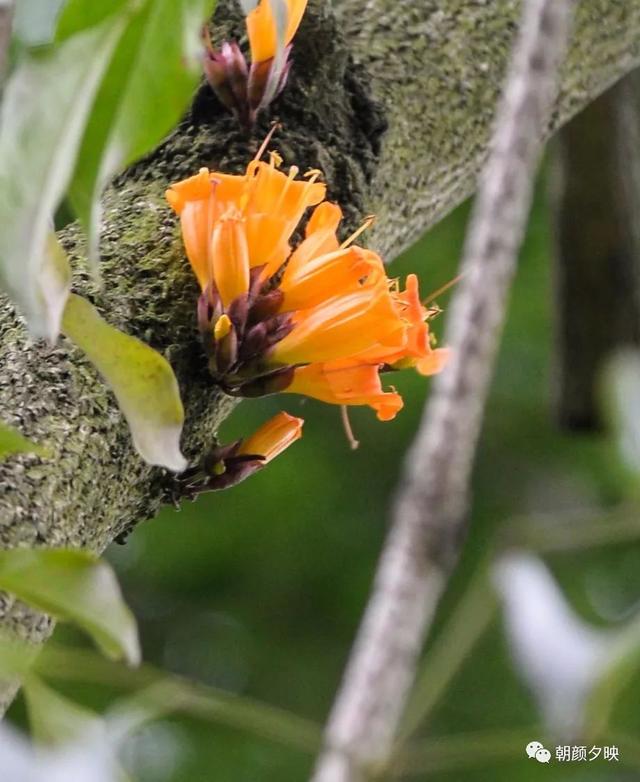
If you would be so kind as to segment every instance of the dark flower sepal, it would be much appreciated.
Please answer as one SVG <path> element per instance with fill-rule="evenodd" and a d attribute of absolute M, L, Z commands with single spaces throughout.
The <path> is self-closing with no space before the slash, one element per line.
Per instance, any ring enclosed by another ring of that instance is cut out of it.
<path fill-rule="evenodd" d="M 238 440 L 231 444 L 213 447 L 204 457 L 199 465 L 188 470 L 180 476 L 179 481 L 184 493 L 194 498 L 200 494 L 212 491 L 222 490 L 235 486 L 265 466 L 265 457 L 258 454 L 237 454 L 238 450 L 242 444 L 242 440 Z"/>

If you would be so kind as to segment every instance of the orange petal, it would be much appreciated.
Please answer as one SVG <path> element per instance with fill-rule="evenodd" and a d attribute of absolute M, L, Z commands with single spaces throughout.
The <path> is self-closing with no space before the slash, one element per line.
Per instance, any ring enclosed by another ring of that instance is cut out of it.
<path fill-rule="evenodd" d="M 289 255 L 290 247 L 288 240 L 287 225 L 278 215 L 266 214 L 251 214 L 246 218 L 245 228 L 249 252 L 250 264 L 251 268 L 265 265 L 264 277 L 269 276 L 275 273 L 282 265 Z"/>
<path fill-rule="evenodd" d="M 416 274 L 412 274 L 407 277 L 405 292 L 391 294 L 399 315 L 404 325 L 406 339 L 400 350 L 381 344 L 372 346 L 357 357 L 361 361 L 374 363 L 387 364 L 400 368 L 415 366 L 419 360 L 428 358 L 432 352 L 429 340 L 429 329 L 426 320 L 426 310 L 420 299 L 418 287 L 418 280 Z"/>
<path fill-rule="evenodd" d="M 298 364 L 329 361 L 356 354 L 379 342 L 396 351 L 402 347 L 405 337 L 403 324 L 396 311 L 384 280 L 383 284 L 364 286 L 359 290 L 343 296 L 337 296 L 316 307 L 298 312 L 293 316 L 294 329 L 275 346 L 272 356 L 273 361 L 289 364 Z"/>
<path fill-rule="evenodd" d="M 267 464 L 302 436 L 303 419 L 292 416 L 285 412 L 281 412 L 261 426 L 253 435 L 243 441 L 238 451 L 238 455 L 260 455 L 264 457 L 264 462 Z"/>
<path fill-rule="evenodd" d="M 209 212 L 209 203 L 205 200 L 185 202 L 181 209 L 180 217 L 183 241 L 188 259 L 202 289 L 206 287 L 211 279 L 211 271 L 209 257 L 210 233 L 208 216 Z"/>
<path fill-rule="evenodd" d="M 213 192 L 217 201 L 223 204 L 220 208 L 225 211 L 232 205 L 239 205 L 248 186 L 248 180 L 246 175 L 232 175 L 213 172 L 206 168 L 201 168 L 198 174 L 174 184 L 165 192 L 165 197 L 173 209 L 180 215 L 187 202 L 200 201 L 209 201 Z"/>
<path fill-rule="evenodd" d="M 270 0 L 261 0 L 260 4 L 248 14 L 246 20 L 252 60 L 255 63 L 273 58 L 276 54 L 277 42 L 276 26 Z M 291 41 L 296 32 L 306 8 L 307 0 L 287 0 L 288 12 L 288 21 L 285 36 L 284 46 L 288 45 Z"/>
<path fill-rule="evenodd" d="M 416 365 L 417 370 L 422 376 L 427 376 L 439 373 L 446 365 L 451 355 L 451 348 L 439 348 L 434 350 L 426 357 L 418 361 Z"/>
<path fill-rule="evenodd" d="M 339 250 L 307 260 L 304 264 L 294 262 L 293 256 L 285 270 L 279 287 L 285 295 L 281 310 L 289 311 L 314 307 L 331 298 L 338 292 L 345 294 L 359 288 L 362 280 L 367 278 L 376 266 L 371 263 L 366 252 L 356 247 Z"/>
<path fill-rule="evenodd" d="M 218 221 L 214 228 L 211 243 L 211 252 L 213 277 L 224 307 L 228 307 L 234 299 L 248 291 L 250 278 L 249 256 L 243 221 L 235 217 L 225 217 Z"/>
<path fill-rule="evenodd" d="M 198 174 L 174 184 L 165 192 L 165 196 L 170 205 L 176 213 L 181 214 L 184 207 L 189 201 L 208 200 L 211 193 L 211 177 L 208 168 L 201 168 Z"/>
<path fill-rule="evenodd" d="M 342 218 L 342 211 L 337 205 L 327 202 L 323 202 L 314 209 L 306 228 L 305 238 L 291 255 L 287 268 L 292 273 L 315 257 L 337 251 L 340 247 L 335 233 Z"/>
<path fill-rule="evenodd" d="M 330 404 L 349 405 L 367 405 L 376 410 L 379 420 L 391 420 L 403 406 L 402 398 L 395 392 L 383 392 L 377 365 L 349 365 L 347 361 L 321 364 L 312 364 L 295 370 L 293 381 L 286 390 L 287 393 L 299 393 Z"/>

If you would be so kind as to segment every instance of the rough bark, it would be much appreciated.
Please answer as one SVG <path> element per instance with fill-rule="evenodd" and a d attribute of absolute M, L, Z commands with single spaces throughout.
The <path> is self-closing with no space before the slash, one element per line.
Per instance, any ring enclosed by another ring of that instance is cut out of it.
<path fill-rule="evenodd" d="M 557 333 L 556 414 L 560 425 L 569 429 L 593 429 L 600 425 L 597 385 L 599 373 L 606 358 L 617 348 L 640 345 L 640 132 L 640 75 L 639 71 L 629 75 L 595 101 L 561 130 L 556 141 L 555 175 L 552 189 L 556 235 L 556 317 Z"/>
<path fill-rule="evenodd" d="M 370 243 L 390 260 L 472 191 L 478 169 L 484 159 L 490 125 L 519 11 L 516 0 L 421 0 L 398 0 L 339 0 L 331 10 L 323 0 L 312 0 L 294 45 L 294 76 L 272 112 L 284 125 L 275 142 L 288 163 L 322 168 L 330 185 L 329 196 L 344 206 L 348 229 L 364 214 L 373 211 L 380 216 Z M 52 449 L 56 457 L 46 462 L 33 456 L 16 457 L 0 465 L 0 546 L 67 545 L 101 551 L 117 536 L 136 523 L 154 515 L 172 488 L 164 472 L 147 466 L 133 453 L 126 427 L 112 397 L 77 350 L 63 340 L 53 349 L 30 343 L 9 302 L 0 303 L 0 409 L 3 419 Z M 102 269 L 105 282 L 102 292 L 92 290 L 82 272 L 83 239 L 75 225 L 62 232 L 61 241 L 77 261 L 76 288 L 90 297 L 113 324 L 143 338 L 166 354 L 176 370 L 186 407 L 185 453 L 195 457 L 231 406 L 209 385 L 195 334 L 195 284 L 185 265 L 174 219 L 161 198 L 167 183 L 196 171 L 202 164 L 230 171 L 242 170 L 264 134 L 270 117 L 264 117 L 253 138 L 247 140 L 205 87 L 197 95 L 190 115 L 160 150 L 124 174 L 106 194 Z M 579 3 L 575 37 L 552 124 L 559 125 L 640 62 L 640 8 L 636 0 L 585 0 Z M 8 600 L 1 616 L 22 635 L 37 640 L 46 632 L 46 623 Z M 220 0 L 216 34 L 241 34 L 242 21 L 233 3 Z"/>

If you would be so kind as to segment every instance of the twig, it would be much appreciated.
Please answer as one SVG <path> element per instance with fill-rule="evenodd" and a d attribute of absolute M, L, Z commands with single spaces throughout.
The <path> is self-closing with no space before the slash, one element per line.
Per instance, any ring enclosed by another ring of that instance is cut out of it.
<path fill-rule="evenodd" d="M 462 263 L 463 278 L 453 300 L 446 342 L 453 348 L 450 366 L 438 377 L 415 442 L 409 454 L 404 481 L 395 506 L 392 527 L 381 558 L 373 590 L 345 676 L 326 729 L 323 748 L 313 778 L 314 782 L 360 782 L 373 774 L 386 762 L 414 674 L 423 639 L 455 562 L 463 533 L 469 476 L 510 287 L 530 205 L 533 178 L 551 112 L 559 66 L 568 40 L 571 0 L 528 0 L 496 119 L 492 150 L 482 176 Z"/>

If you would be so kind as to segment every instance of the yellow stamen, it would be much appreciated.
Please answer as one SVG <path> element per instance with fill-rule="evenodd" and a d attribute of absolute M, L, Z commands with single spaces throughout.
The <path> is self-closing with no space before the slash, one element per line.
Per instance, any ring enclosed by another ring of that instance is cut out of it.
<path fill-rule="evenodd" d="M 360 227 L 343 242 L 340 246 L 341 250 L 349 246 L 365 231 L 375 222 L 375 215 L 368 215 L 364 220 Z"/>
<path fill-rule="evenodd" d="M 271 127 L 260 147 L 253 160 L 255 162 L 259 161 L 262 157 L 275 132 L 280 126 L 280 123 L 274 122 Z"/>
<path fill-rule="evenodd" d="M 282 157 L 277 150 L 271 150 L 269 153 L 269 163 L 272 168 L 278 168 L 282 165 L 283 161 Z"/>

